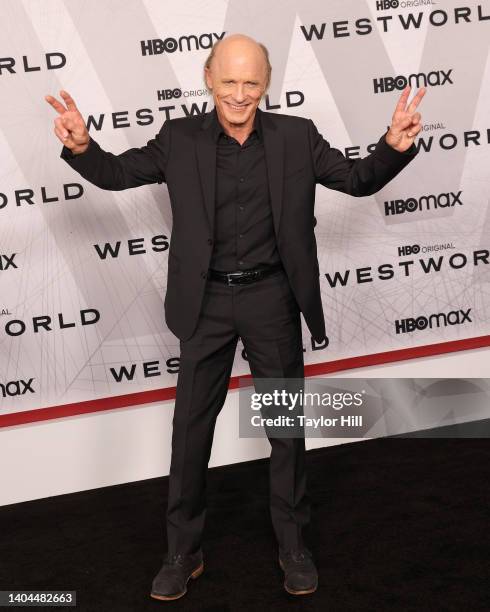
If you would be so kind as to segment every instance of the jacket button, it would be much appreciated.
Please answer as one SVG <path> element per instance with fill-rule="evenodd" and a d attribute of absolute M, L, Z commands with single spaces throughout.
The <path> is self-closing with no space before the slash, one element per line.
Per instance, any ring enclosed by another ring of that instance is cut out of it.
<path fill-rule="evenodd" d="M 201 271 L 201 276 L 202 278 L 206 278 L 207 276 L 207 275 L 206 271 Z"/>
<path fill-rule="evenodd" d="M 213 240 L 210 238 L 209 237 L 207 241 L 209 245 L 212 245 L 213 244 Z"/>

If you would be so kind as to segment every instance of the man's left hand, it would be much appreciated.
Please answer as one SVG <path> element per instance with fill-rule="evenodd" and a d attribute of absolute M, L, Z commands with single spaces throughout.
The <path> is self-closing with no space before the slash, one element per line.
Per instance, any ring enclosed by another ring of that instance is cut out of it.
<path fill-rule="evenodd" d="M 403 91 L 400 97 L 392 117 L 392 123 L 385 137 L 386 143 L 399 152 L 403 152 L 410 148 L 413 143 L 415 138 L 422 128 L 421 121 L 421 114 L 415 111 L 426 92 L 426 87 L 420 88 L 407 109 L 407 103 L 410 93 L 411 87 L 409 84 Z"/>

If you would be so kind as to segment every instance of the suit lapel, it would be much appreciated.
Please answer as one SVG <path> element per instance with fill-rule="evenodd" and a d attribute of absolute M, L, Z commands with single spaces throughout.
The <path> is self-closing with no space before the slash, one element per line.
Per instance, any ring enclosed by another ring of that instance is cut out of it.
<path fill-rule="evenodd" d="M 274 122 L 272 114 L 256 109 L 260 114 L 263 136 L 265 154 L 269 184 L 271 203 L 275 232 L 277 237 L 279 233 L 279 226 L 282 209 L 284 173 L 284 138 Z"/>
<path fill-rule="evenodd" d="M 284 170 L 284 139 L 281 133 L 277 128 L 270 114 L 257 109 L 260 116 L 268 178 L 275 233 L 278 236 L 282 205 Z M 216 145 L 211 127 L 215 109 L 206 115 L 200 128 L 196 134 L 196 149 L 199 172 L 204 198 L 204 203 L 212 237 L 214 233 L 215 198 L 216 188 Z"/>
<path fill-rule="evenodd" d="M 204 199 L 205 208 L 210 228 L 210 236 L 214 236 L 214 225 L 216 178 L 216 144 L 213 137 L 211 126 L 213 117 L 214 110 L 206 114 L 200 130 L 196 132 L 196 149 L 199 173 Z"/>

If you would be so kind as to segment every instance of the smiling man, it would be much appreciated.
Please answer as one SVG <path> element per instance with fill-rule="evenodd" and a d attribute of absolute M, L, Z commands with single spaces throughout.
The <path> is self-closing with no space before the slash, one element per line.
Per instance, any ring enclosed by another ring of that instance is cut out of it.
<path fill-rule="evenodd" d="M 322 306 L 314 226 L 315 189 L 317 184 L 358 197 L 374 194 L 398 174 L 416 155 L 414 140 L 421 129 L 421 118 L 416 109 L 426 90 L 422 88 L 408 105 L 410 88 L 405 89 L 397 103 L 388 131 L 380 137 L 372 154 L 362 159 L 350 160 L 324 140 L 310 119 L 263 111 L 257 107 L 269 85 L 271 70 L 267 49 L 249 37 L 237 34 L 226 37 L 214 46 L 204 68 L 206 82 L 213 95 L 215 107 L 210 113 L 165 121 L 158 134 L 145 145 L 116 155 L 106 151 L 90 136 L 82 116 L 68 92 L 60 92 L 67 107 L 50 95 L 45 98 L 59 114 L 55 119 L 55 133 L 64 145 L 60 156 L 83 177 L 104 189 L 119 190 L 151 183 L 167 182 L 172 206 L 173 224 L 169 253 L 165 312 L 167 325 L 180 341 L 180 363 L 174 412 L 167 516 L 167 556 L 152 585 L 151 596 L 164 601 L 184 596 L 189 579 L 198 577 L 205 569 L 201 545 L 206 511 L 205 483 L 216 419 L 225 401 L 238 338 L 243 342 L 252 375 L 256 378 L 303 379 L 304 373 L 301 311 L 313 337 L 320 342 L 326 337 Z M 284 588 L 291 594 L 302 595 L 315 592 L 319 580 L 310 547 L 306 546 L 304 530 L 310 519 L 310 505 L 306 487 L 305 442 L 303 437 L 270 438 L 270 512 L 279 550 L 279 564 L 285 573 Z"/>
<path fill-rule="evenodd" d="M 243 35 L 232 35 L 222 41 L 214 45 L 205 64 L 205 78 L 207 87 L 212 91 L 215 107 L 219 121 L 224 130 L 242 144 L 251 132 L 258 106 L 270 83 L 271 73 L 271 67 L 266 47 Z"/>

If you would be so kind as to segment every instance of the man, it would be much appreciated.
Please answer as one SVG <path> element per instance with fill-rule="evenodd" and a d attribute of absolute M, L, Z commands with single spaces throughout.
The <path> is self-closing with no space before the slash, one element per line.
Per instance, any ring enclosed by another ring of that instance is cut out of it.
<path fill-rule="evenodd" d="M 201 541 L 205 516 L 205 481 L 216 419 L 225 400 L 237 342 L 241 337 L 254 378 L 303 378 L 304 372 L 300 311 L 304 316 L 313 337 L 320 342 L 325 337 L 314 229 L 314 203 L 316 183 L 356 196 L 372 195 L 399 173 L 416 155 L 414 140 L 421 129 L 421 118 L 416 109 L 426 90 L 421 88 L 408 107 L 409 87 L 400 96 L 389 130 L 380 139 L 374 152 L 363 159 L 349 160 L 322 138 L 311 120 L 261 111 L 258 106 L 269 85 L 271 70 L 267 49 L 246 35 L 231 35 L 215 44 L 205 65 L 205 80 L 216 105 L 208 114 L 165 121 L 157 136 L 141 148 L 134 148 L 117 155 L 105 151 L 90 137 L 82 117 L 69 93 L 61 91 L 66 107 L 50 95 L 45 97 L 58 113 L 54 130 L 64 146 L 60 156 L 86 179 L 104 189 L 119 190 L 150 183 L 167 182 L 174 220 L 168 258 L 168 278 L 165 306 L 166 323 L 180 341 L 180 364 L 174 413 L 167 518 L 168 551 L 164 564 L 152 583 L 151 597 L 164 600 L 177 599 L 186 593 L 188 579 L 198 577 L 204 568 Z M 311 593 L 317 589 L 317 570 L 303 536 L 311 512 L 306 487 L 304 438 L 270 438 L 270 510 L 287 592 L 297 595 Z"/>

